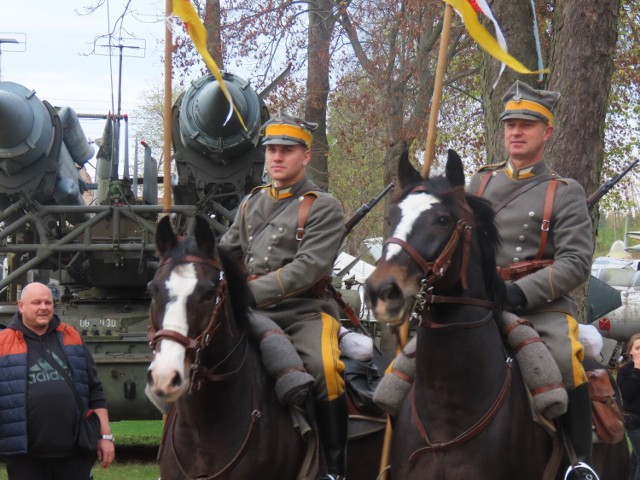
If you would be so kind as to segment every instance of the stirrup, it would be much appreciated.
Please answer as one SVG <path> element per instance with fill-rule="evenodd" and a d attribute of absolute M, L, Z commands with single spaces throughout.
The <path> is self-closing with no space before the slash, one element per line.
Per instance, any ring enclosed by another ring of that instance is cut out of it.
<path fill-rule="evenodd" d="M 564 480 L 572 479 L 574 478 L 577 480 L 600 480 L 598 476 L 591 466 L 583 462 L 579 462 L 574 465 L 570 465 L 565 473 Z M 574 475 L 571 473 L 574 472 Z"/>

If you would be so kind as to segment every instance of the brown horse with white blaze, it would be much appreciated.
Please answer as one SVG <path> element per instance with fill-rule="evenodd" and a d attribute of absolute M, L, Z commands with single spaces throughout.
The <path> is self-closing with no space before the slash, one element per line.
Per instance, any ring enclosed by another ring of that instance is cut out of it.
<path fill-rule="evenodd" d="M 148 384 L 155 396 L 174 405 L 165 423 L 162 445 L 159 456 L 162 479 L 243 479 L 256 478 L 277 480 L 305 478 L 300 471 L 305 453 L 305 442 L 294 429 L 289 412 L 277 400 L 273 381 L 263 369 L 257 347 L 247 333 L 247 310 L 251 297 L 243 272 L 216 247 L 213 232 L 204 218 L 196 217 L 194 236 L 179 240 L 170 227 L 169 217 L 164 217 L 157 226 L 156 241 L 160 255 L 160 265 L 150 287 L 152 299 L 150 311 L 150 336 L 155 355 L 148 371 Z"/>
<path fill-rule="evenodd" d="M 565 468 L 545 470 L 553 449 L 553 438 L 533 420 L 525 386 L 514 359 L 506 350 L 497 321 L 504 300 L 505 286 L 496 271 L 495 253 L 500 241 L 494 222 L 494 212 L 488 202 L 464 191 L 465 179 L 460 157 L 449 149 L 445 175 L 424 180 L 411 165 L 406 151 L 401 159 L 398 174 L 402 191 L 389 210 L 390 236 L 385 243 L 382 256 L 365 286 L 368 302 L 378 320 L 397 326 L 409 316 L 417 323 L 416 372 L 412 387 L 393 423 L 393 438 L 390 461 L 392 479 L 449 480 L 475 479 L 480 480 L 534 480 L 563 478 Z M 603 479 L 607 477 L 607 465 L 595 465 Z M 600 445 L 596 449 L 616 449 L 619 445 Z"/>

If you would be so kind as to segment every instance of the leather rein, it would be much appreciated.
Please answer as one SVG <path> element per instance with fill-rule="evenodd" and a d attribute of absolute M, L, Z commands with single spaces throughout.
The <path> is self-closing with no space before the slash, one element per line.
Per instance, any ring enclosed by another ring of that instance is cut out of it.
<path fill-rule="evenodd" d="M 216 303 L 211 313 L 207 326 L 197 337 L 191 338 L 173 330 L 165 329 L 155 330 L 151 322 L 148 333 L 149 345 L 155 352 L 161 340 L 166 339 L 174 341 L 184 346 L 187 352 L 194 352 L 194 358 L 190 368 L 191 372 L 190 393 L 196 383 L 199 391 L 203 380 L 215 381 L 223 381 L 237 374 L 243 367 L 247 359 L 248 343 L 245 330 L 224 358 L 211 367 L 205 367 L 201 362 L 201 353 L 210 343 L 216 331 L 222 324 L 219 319 L 220 314 L 225 311 L 227 304 L 228 287 L 221 264 L 215 259 L 207 258 L 191 255 L 187 255 L 179 259 L 173 259 L 166 257 L 160 262 L 159 269 L 170 264 L 174 265 L 188 263 L 195 263 L 207 265 L 219 271 L 221 278 L 216 288 Z M 192 477 L 187 473 L 178 456 L 174 439 L 177 409 L 173 406 L 167 419 L 171 450 L 178 467 L 185 478 L 192 480 L 212 480 L 217 479 L 224 475 L 236 465 L 245 454 L 256 423 L 260 420 L 262 413 L 260 409 L 254 369 L 252 381 L 252 405 L 249 425 L 239 449 L 225 466 L 212 475 Z M 244 346 L 242 358 L 238 366 L 232 370 L 222 373 L 217 373 L 218 369 L 239 349 L 240 345 Z"/>
<path fill-rule="evenodd" d="M 468 270 L 472 233 L 472 229 L 474 225 L 472 212 L 463 195 L 463 187 L 455 187 L 452 192 L 458 195 L 456 200 L 462 212 L 462 218 L 458 220 L 446 244 L 436 259 L 429 262 L 404 240 L 396 237 L 389 238 L 384 242 L 398 244 L 422 270 L 424 275 L 421 281 L 421 286 L 410 315 L 411 320 L 417 320 L 419 326 L 431 329 L 473 329 L 485 326 L 493 317 L 493 311 L 488 312 L 482 319 L 472 322 L 444 324 L 432 321 L 425 314 L 425 308 L 432 304 L 459 304 L 483 307 L 493 310 L 496 306 L 495 302 L 476 298 L 436 295 L 432 293 L 435 285 L 445 292 L 460 283 L 464 290 L 468 288 Z M 499 411 L 511 387 L 513 358 L 506 356 L 506 372 L 501 389 L 491 406 L 474 424 L 452 439 L 445 441 L 431 441 L 418 414 L 415 398 L 415 382 L 412 386 L 410 398 L 412 420 L 426 446 L 415 450 L 410 457 L 410 462 L 423 453 L 441 451 L 464 444 L 482 432 L 492 421 Z M 458 272 L 447 276 L 453 257 L 462 241 L 462 260 Z M 409 192 L 428 192 L 426 185 L 418 185 Z"/>

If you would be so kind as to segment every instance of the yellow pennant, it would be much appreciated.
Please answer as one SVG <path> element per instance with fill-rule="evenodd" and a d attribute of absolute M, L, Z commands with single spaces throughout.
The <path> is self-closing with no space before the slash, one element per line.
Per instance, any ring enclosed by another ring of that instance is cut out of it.
<path fill-rule="evenodd" d="M 525 74 L 548 73 L 548 68 L 541 70 L 531 71 L 516 59 L 510 55 L 500 46 L 496 40 L 485 28 L 478 19 L 478 15 L 468 0 L 443 0 L 447 3 L 452 6 L 461 17 L 467 30 L 476 43 L 488 53 L 518 73 Z"/>
<path fill-rule="evenodd" d="M 230 105 L 229 114 L 225 120 L 225 124 L 230 118 L 234 110 L 245 131 L 248 131 L 239 112 L 235 107 L 232 97 L 226 86 L 221 73 L 214 60 L 209 53 L 206 46 L 207 40 L 207 34 L 204 26 L 198 14 L 190 0 L 173 0 L 173 14 L 180 18 L 185 25 L 187 29 L 188 34 L 197 50 L 200 54 L 208 68 L 217 80 L 224 94 Z"/>

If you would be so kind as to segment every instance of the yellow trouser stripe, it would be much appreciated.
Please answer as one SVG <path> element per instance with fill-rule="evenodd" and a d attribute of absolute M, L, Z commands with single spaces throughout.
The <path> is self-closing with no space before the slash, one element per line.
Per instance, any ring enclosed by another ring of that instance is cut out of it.
<path fill-rule="evenodd" d="M 579 329 L 577 321 L 571 315 L 566 315 L 568 327 L 568 335 L 571 342 L 571 358 L 574 381 L 574 387 L 576 387 L 588 381 L 586 375 L 586 374 L 581 362 L 584 358 L 584 347 L 579 341 Z"/>
<path fill-rule="evenodd" d="M 322 357 L 324 368 L 324 372 L 328 395 L 328 399 L 333 400 L 342 395 L 344 391 L 344 380 L 342 373 L 344 370 L 344 364 L 340 359 L 340 353 L 338 343 L 338 334 L 340 326 L 338 322 L 332 317 L 326 313 L 322 313 L 322 336 L 321 343 Z"/>

